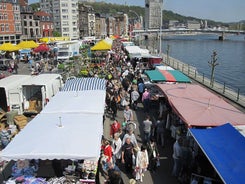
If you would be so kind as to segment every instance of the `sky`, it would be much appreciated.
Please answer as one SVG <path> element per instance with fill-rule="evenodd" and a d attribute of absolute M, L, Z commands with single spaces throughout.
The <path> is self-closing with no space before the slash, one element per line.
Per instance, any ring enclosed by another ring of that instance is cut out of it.
<path fill-rule="evenodd" d="M 216 21 L 227 22 L 225 23 L 232 22 L 237 22 L 243 20 L 245 20 L 245 0 L 163 0 L 164 4 L 163 9 L 168 10 L 170 10 L 176 13 L 186 16 L 190 16 L 202 19 L 207 19 Z M 144 7 L 145 1 L 146 0 L 96 0 L 97 2 L 102 1 L 109 3 L 132 5 L 140 6 Z M 39 0 L 29 0 L 29 3 L 39 2 Z"/>

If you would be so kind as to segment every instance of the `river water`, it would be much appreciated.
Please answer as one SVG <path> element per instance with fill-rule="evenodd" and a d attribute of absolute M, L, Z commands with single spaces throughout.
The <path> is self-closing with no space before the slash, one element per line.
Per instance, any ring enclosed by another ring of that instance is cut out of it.
<path fill-rule="evenodd" d="M 229 87 L 237 91 L 239 87 L 241 94 L 245 95 L 245 39 L 244 35 L 225 35 L 225 41 L 218 41 L 218 35 L 210 34 L 200 34 L 196 35 L 185 35 L 163 36 L 162 45 L 162 52 L 166 54 L 168 46 L 169 44 L 169 55 L 174 58 L 178 59 L 183 62 L 190 65 L 195 66 L 199 74 L 203 74 L 210 79 L 211 68 L 208 63 L 208 61 L 211 61 L 211 56 L 215 50 L 217 53 L 217 62 L 218 64 L 215 68 L 214 76 L 216 81 L 222 84 L 225 83 L 227 87 Z"/>

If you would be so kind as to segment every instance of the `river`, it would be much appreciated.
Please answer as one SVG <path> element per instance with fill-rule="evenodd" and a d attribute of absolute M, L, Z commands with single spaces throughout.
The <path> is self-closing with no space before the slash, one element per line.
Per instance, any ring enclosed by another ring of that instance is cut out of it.
<path fill-rule="evenodd" d="M 218 64 L 215 68 L 214 76 L 216 81 L 222 84 L 225 83 L 229 87 L 236 91 L 239 89 L 241 94 L 245 95 L 245 39 L 244 35 L 225 35 L 225 41 L 218 41 L 218 35 L 210 34 L 198 34 L 196 35 L 185 35 L 163 36 L 162 45 L 162 52 L 166 54 L 168 45 L 169 45 L 169 54 L 170 56 L 180 60 L 185 63 L 189 64 L 197 68 L 199 75 L 203 73 L 206 77 L 210 78 L 211 68 L 208 63 L 211 59 L 211 55 L 213 54 L 213 50 L 217 52 L 217 62 Z"/>

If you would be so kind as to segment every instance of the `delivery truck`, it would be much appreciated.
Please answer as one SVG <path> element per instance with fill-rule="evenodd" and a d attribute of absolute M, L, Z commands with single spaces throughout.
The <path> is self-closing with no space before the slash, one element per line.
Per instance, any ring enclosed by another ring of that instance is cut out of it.
<path fill-rule="evenodd" d="M 79 55 L 79 51 L 81 44 L 78 40 L 73 40 L 75 41 L 68 41 L 58 42 L 56 43 L 58 52 L 57 53 L 57 60 L 63 62 L 63 61 L 67 61 L 70 60 L 68 59 L 77 55 Z"/>
<path fill-rule="evenodd" d="M 23 101 L 21 89 L 21 86 L 24 81 L 28 81 L 31 77 L 30 75 L 11 75 L 0 80 L 0 108 L 6 112 L 16 110 L 14 111 L 18 111 L 18 114 L 22 114 L 23 112 Z"/>
<path fill-rule="evenodd" d="M 22 83 L 21 88 L 23 97 L 24 105 L 23 114 L 27 115 L 30 114 L 34 114 L 39 113 L 55 94 L 62 88 L 64 83 L 63 84 L 62 76 L 59 74 L 42 74 L 34 76 Z"/>

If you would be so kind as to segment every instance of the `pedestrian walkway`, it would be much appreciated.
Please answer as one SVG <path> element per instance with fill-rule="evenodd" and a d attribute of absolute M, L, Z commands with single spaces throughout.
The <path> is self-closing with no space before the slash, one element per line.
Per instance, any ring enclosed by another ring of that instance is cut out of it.
<path fill-rule="evenodd" d="M 153 173 L 146 171 L 143 178 L 143 182 L 141 183 L 150 184 L 174 184 L 178 183 L 177 179 L 176 178 L 171 176 L 172 166 L 173 166 L 172 155 L 172 147 L 175 140 L 171 139 L 172 138 L 167 138 L 165 142 L 165 147 L 163 148 L 158 148 L 160 155 L 160 161 L 161 165 L 158 168 L 157 172 Z M 138 111 L 134 111 L 134 122 L 136 123 L 137 127 L 135 131 L 135 135 L 138 142 L 139 146 L 141 146 L 143 137 L 143 127 L 142 123 L 145 117 L 142 104 L 141 103 L 137 106 L 140 107 L 136 110 Z M 104 127 L 104 134 L 105 138 L 110 139 L 110 126 L 113 122 L 110 117 L 110 116 L 107 115 L 105 120 Z M 122 177 L 124 181 L 125 184 L 129 184 L 129 180 L 134 177 L 125 174 L 123 171 L 122 166 L 119 166 L 122 171 Z M 123 122 L 123 111 L 121 110 L 119 111 L 118 111 L 116 119 L 120 122 Z M 151 118 L 153 113 L 151 112 L 150 111 Z"/>

